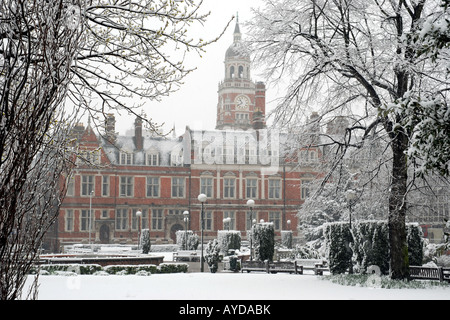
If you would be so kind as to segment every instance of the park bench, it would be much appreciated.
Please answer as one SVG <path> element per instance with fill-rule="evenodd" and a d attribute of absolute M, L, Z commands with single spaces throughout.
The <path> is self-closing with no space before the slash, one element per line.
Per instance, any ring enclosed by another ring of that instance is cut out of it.
<path fill-rule="evenodd" d="M 303 273 L 303 270 L 313 270 L 315 275 L 323 275 L 324 270 L 325 271 L 329 271 L 329 269 L 325 260 L 319 259 L 296 259 L 297 266 L 301 266 L 302 268 L 301 272 Z"/>
<path fill-rule="evenodd" d="M 410 278 L 412 279 L 425 280 L 433 280 L 446 281 L 450 282 L 450 268 L 444 267 L 434 267 L 414 266 L 410 266 Z"/>
<path fill-rule="evenodd" d="M 247 271 L 248 272 L 256 271 L 270 273 L 286 272 L 298 274 L 302 274 L 302 267 L 297 265 L 296 261 L 292 262 L 286 261 L 281 262 L 277 261 L 273 262 L 265 261 L 241 261 L 241 272 Z"/>
<path fill-rule="evenodd" d="M 194 261 L 200 261 L 200 256 L 196 253 L 198 252 L 190 251 L 179 251 L 173 253 L 173 260 L 177 262 Z"/>

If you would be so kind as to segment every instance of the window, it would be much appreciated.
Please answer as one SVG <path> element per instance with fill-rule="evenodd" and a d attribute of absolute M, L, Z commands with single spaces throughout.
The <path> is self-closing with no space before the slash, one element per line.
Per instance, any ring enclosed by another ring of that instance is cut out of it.
<path fill-rule="evenodd" d="M 65 211 L 65 231 L 71 232 L 69 231 L 74 231 L 74 213 L 72 209 L 69 209 Z"/>
<path fill-rule="evenodd" d="M 213 230 L 213 212 L 211 211 L 206 211 L 204 214 L 204 230 L 211 231 Z"/>
<path fill-rule="evenodd" d="M 274 230 L 280 230 L 281 228 L 281 220 L 280 216 L 281 216 L 279 212 L 269 212 L 269 222 L 272 222 L 274 226 Z"/>
<path fill-rule="evenodd" d="M 224 198 L 234 198 L 235 196 L 235 178 L 224 178 Z"/>
<path fill-rule="evenodd" d="M 120 179 L 120 196 L 123 197 L 132 197 L 133 195 L 133 177 L 129 176 L 121 176 Z"/>
<path fill-rule="evenodd" d="M 66 180 L 67 185 L 66 196 L 74 196 L 74 178 L 72 177 L 67 177 Z"/>
<path fill-rule="evenodd" d="M 310 195 L 310 187 L 311 181 L 309 180 L 302 180 L 301 183 L 301 199 L 303 200 L 307 199 Z"/>
<path fill-rule="evenodd" d="M 184 192 L 185 178 L 181 178 L 173 177 L 172 180 L 172 197 L 176 198 L 180 198 L 184 197 Z"/>
<path fill-rule="evenodd" d="M 230 222 L 228 222 L 224 223 L 224 229 L 234 230 L 236 228 L 235 221 L 235 212 L 233 211 L 224 211 L 224 220 L 225 218 L 229 218 L 231 219 Z"/>
<path fill-rule="evenodd" d="M 116 226 L 116 230 L 120 231 L 124 231 L 128 229 L 128 209 L 122 208 L 116 210 L 116 220 L 115 222 Z"/>
<path fill-rule="evenodd" d="M 89 231 L 89 210 L 81 210 L 80 221 L 80 231 Z"/>
<path fill-rule="evenodd" d="M 183 212 L 184 212 L 183 210 L 175 209 L 169 209 L 168 212 L 169 215 L 175 215 L 182 216 Z"/>
<path fill-rule="evenodd" d="M 109 211 L 105 209 L 103 210 L 102 211 L 102 216 L 101 214 L 102 219 L 108 219 L 109 217 Z"/>
<path fill-rule="evenodd" d="M 269 179 L 268 182 L 268 195 L 269 199 L 280 199 L 281 197 L 281 180 L 275 179 Z"/>
<path fill-rule="evenodd" d="M 212 198 L 213 196 L 213 178 L 209 177 L 204 177 L 200 178 L 200 193 L 201 193 L 205 194 L 208 198 Z"/>
<path fill-rule="evenodd" d="M 152 230 L 163 230 L 163 210 L 161 209 L 152 209 Z"/>
<path fill-rule="evenodd" d="M 94 176 L 90 175 L 82 175 L 81 178 L 81 195 L 84 196 L 89 196 L 94 189 Z"/>
<path fill-rule="evenodd" d="M 159 197 L 159 192 L 160 188 L 159 183 L 159 178 L 157 177 L 147 177 L 147 197 L 149 197 L 154 198 Z"/>
<path fill-rule="evenodd" d="M 159 154 L 157 153 L 149 153 L 148 155 L 147 153 L 146 164 L 149 166 L 158 166 L 159 164 Z"/>
<path fill-rule="evenodd" d="M 109 196 L 109 191 L 110 177 L 108 176 L 102 176 L 102 196 Z"/>
<path fill-rule="evenodd" d="M 249 199 L 253 199 L 257 198 L 257 179 L 253 178 L 250 178 L 246 179 L 246 197 Z"/>
<path fill-rule="evenodd" d="M 131 153 L 121 152 L 120 154 L 120 158 L 119 160 L 121 165 L 132 165 L 133 163 L 133 154 Z"/>

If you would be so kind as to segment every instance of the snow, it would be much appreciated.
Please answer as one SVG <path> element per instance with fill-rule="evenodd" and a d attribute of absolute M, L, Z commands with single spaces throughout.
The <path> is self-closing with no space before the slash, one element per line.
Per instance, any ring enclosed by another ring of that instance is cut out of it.
<path fill-rule="evenodd" d="M 71 277 L 43 275 L 39 276 L 39 300 L 355 300 L 429 300 L 450 300 L 450 287 L 438 287 L 423 289 L 387 289 L 371 287 L 358 287 L 335 284 L 318 276 L 310 275 L 250 273 L 229 273 L 225 272 L 213 274 L 207 272 L 201 273 L 153 274 L 149 276 L 127 275 L 79 275 Z M 26 288 L 32 283 L 33 276 L 29 276 L 25 285 L 23 293 L 27 292 Z"/>

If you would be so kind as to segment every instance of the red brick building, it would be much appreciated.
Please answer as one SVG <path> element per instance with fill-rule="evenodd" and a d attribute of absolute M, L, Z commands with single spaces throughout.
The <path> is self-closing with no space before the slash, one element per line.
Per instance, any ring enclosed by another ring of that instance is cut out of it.
<path fill-rule="evenodd" d="M 253 219 L 273 222 L 278 237 L 281 230 L 291 230 L 297 235 L 297 211 L 309 192 L 308 183 L 317 176 L 313 165 L 321 160 L 321 150 L 311 149 L 286 152 L 284 146 L 288 136 L 265 128 L 265 87 L 263 83 L 255 83 L 250 80 L 250 59 L 240 51 L 240 31 L 237 23 L 234 35 L 234 42 L 226 52 L 225 63 L 225 80 L 219 84 L 216 131 L 194 131 L 188 127 L 181 137 L 169 139 L 154 136 L 144 131 L 140 120 L 136 119 L 134 134 L 128 137 L 115 134 L 115 120 L 113 114 L 106 119 L 105 132 L 100 137 L 88 124 L 87 128 L 80 124 L 74 131 L 80 152 L 72 177 L 66 179 L 67 195 L 60 209 L 57 236 L 60 245 L 84 242 L 99 243 L 137 243 L 139 228 L 149 228 L 153 243 L 175 241 L 175 231 L 184 229 L 183 212 L 189 211 L 189 229 L 199 233 L 201 228 L 201 206 L 197 198 L 200 193 L 206 194 L 204 229 L 205 240 L 217 237 L 217 231 L 229 228 L 241 231 L 244 238 L 251 224 L 250 211 L 246 204 L 248 199 L 254 199 Z M 230 217 L 231 222 L 225 226 L 223 219 Z M 142 220 L 135 214 L 142 211 Z"/>

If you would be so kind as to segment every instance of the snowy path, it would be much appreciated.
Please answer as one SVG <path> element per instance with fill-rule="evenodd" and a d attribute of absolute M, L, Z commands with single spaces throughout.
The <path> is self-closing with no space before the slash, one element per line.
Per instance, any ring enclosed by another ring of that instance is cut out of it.
<path fill-rule="evenodd" d="M 40 287 L 38 299 L 43 300 L 90 300 L 95 299 L 106 300 L 127 299 L 138 300 L 142 299 L 161 300 L 264 300 L 347 299 L 369 300 L 386 299 L 439 299 L 450 300 L 450 288 L 412 289 L 387 289 L 343 286 L 322 280 L 318 276 L 307 275 L 273 274 L 254 273 L 248 274 L 234 273 L 218 273 L 214 274 L 206 273 L 182 273 L 180 274 L 156 274 L 149 276 L 135 276 L 131 275 L 123 276 L 39 276 Z M 31 278 L 30 276 L 24 289 L 29 285 Z"/>

